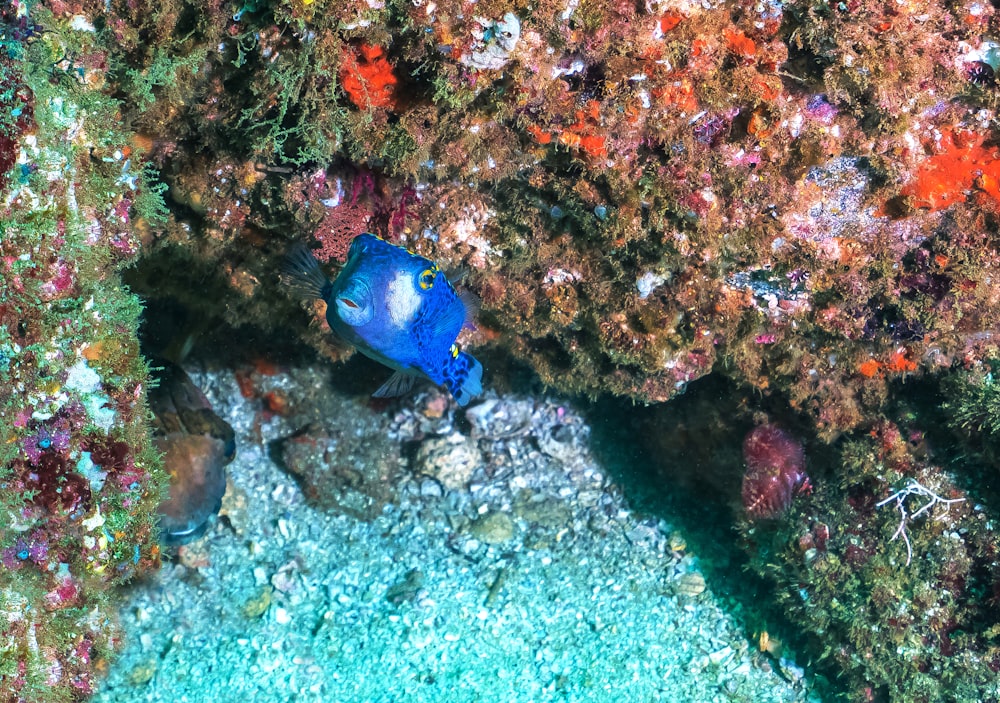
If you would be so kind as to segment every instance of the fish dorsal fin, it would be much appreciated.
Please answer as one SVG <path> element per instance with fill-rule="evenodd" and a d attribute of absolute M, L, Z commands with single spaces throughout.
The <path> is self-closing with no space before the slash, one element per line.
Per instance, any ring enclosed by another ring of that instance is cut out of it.
<path fill-rule="evenodd" d="M 389 398 L 398 397 L 407 394 L 413 387 L 417 380 L 416 376 L 399 371 L 397 371 L 380 387 L 371 396 L 375 398 Z"/>
<path fill-rule="evenodd" d="M 469 290 L 464 289 L 456 291 L 465 308 L 465 317 L 463 326 L 471 329 L 475 328 L 475 319 L 479 312 L 481 307 L 481 302 L 479 297 Z"/>
<path fill-rule="evenodd" d="M 447 279 L 465 307 L 465 315 L 464 326 L 471 329 L 475 327 L 475 319 L 481 307 L 481 302 L 479 297 L 474 293 L 464 287 L 464 281 L 469 276 L 470 270 L 464 265 L 454 269 L 449 268 L 444 271 Z"/>

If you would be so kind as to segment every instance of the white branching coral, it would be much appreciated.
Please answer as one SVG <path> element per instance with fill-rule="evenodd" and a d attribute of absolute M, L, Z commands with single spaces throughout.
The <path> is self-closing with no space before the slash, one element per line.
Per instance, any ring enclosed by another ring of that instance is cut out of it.
<path fill-rule="evenodd" d="M 893 502 L 900 514 L 900 522 L 890 541 L 901 537 L 907 547 L 907 555 L 906 566 L 909 566 L 912 560 L 912 547 L 907 532 L 907 524 L 939 505 L 943 506 L 943 511 L 938 514 L 935 519 L 942 520 L 952 504 L 963 502 L 965 498 L 946 499 L 937 494 L 914 479 L 910 479 L 907 485 L 877 504 L 876 507 L 882 507 Z M 928 502 L 914 512 L 910 513 L 907 506 L 907 501 L 913 495 Z"/>

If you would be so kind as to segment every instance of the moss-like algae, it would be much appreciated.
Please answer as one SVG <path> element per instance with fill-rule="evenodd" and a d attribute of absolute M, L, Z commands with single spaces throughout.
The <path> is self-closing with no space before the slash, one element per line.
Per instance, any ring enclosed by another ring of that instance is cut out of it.
<path fill-rule="evenodd" d="M 994 575 L 995 545 L 987 514 L 967 501 L 935 505 L 917 518 L 912 518 L 932 498 L 916 493 L 878 506 L 878 501 L 916 481 L 945 499 L 963 497 L 937 466 L 913 458 L 895 429 L 884 425 L 874 438 L 853 439 L 842 444 L 834 481 L 818 483 L 815 492 L 776 523 L 744 524 L 743 532 L 758 548 L 751 554 L 752 565 L 777 583 L 777 605 L 813 639 L 810 649 L 818 654 L 818 661 L 842 671 L 850 700 L 939 701 L 993 700 L 999 693 L 994 672 L 1000 664 L 1000 648 L 994 635 L 999 621 L 985 599 Z"/>
<path fill-rule="evenodd" d="M 141 308 L 136 298 L 121 286 L 116 272 L 134 258 L 139 246 L 131 226 L 134 204 L 149 218 L 163 210 L 156 191 L 121 125 L 120 105 L 92 88 L 94 73 L 83 58 L 97 52 L 92 33 L 68 30 L 40 5 L 19 3 L 18 27 L 23 40 L 4 67 L 6 81 L 19 80 L 32 121 L 18 121 L 2 147 L 14 149 L 17 158 L 5 188 L 0 246 L 5 269 L 0 298 L 3 389 L 0 399 L 0 445 L 3 456 L 0 484 L 0 561 L 0 608 L 5 614 L 0 636 L 0 701 L 76 700 L 94 689 L 97 669 L 113 651 L 117 636 L 110 599 L 114 587 L 158 563 L 154 514 L 162 486 L 158 458 L 149 446 L 143 390 L 148 368 L 139 353 L 136 331 Z M 37 21 L 46 31 L 28 31 Z"/>

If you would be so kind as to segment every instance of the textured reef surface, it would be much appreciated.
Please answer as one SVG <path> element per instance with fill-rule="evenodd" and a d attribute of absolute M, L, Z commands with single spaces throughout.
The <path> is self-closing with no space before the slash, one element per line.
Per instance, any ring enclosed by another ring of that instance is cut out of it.
<path fill-rule="evenodd" d="M 136 336 L 140 302 L 122 286 L 117 272 L 138 254 L 140 243 L 131 218 L 141 212 L 157 220 L 156 193 L 148 188 L 141 163 L 134 160 L 118 103 L 101 92 L 103 52 L 92 29 L 49 31 L 51 16 L 40 8 L 9 2 L 0 13 L 0 262 L 3 280 L 0 289 L 0 701 L 80 700 L 90 693 L 119 636 L 111 595 L 117 586 L 160 562 L 152 514 L 160 495 L 156 455 L 150 451 L 144 393 L 147 375 Z"/>
<path fill-rule="evenodd" d="M 185 277 L 157 274 L 188 263 L 228 304 L 220 314 L 217 297 L 187 301 L 234 325 L 285 326 L 291 310 L 274 291 L 274 271 L 290 240 L 314 241 L 325 260 L 342 259 L 349 238 L 365 227 L 448 266 L 466 268 L 466 285 L 482 298 L 481 329 L 468 341 L 489 342 L 531 365 L 547 383 L 568 391 L 611 392 L 646 401 L 666 401 L 712 370 L 787 398 L 795 409 L 812 415 L 824 440 L 859 427 L 884 408 L 892 382 L 991 358 L 996 321 L 994 232 L 999 193 L 1000 154 L 990 140 L 994 111 L 992 6 L 927 2 L 887 9 L 878 4 L 619 2 L 287 2 L 115 3 L 99 23 L 114 42 L 109 68 L 133 109 L 128 118 L 161 170 L 174 206 L 170 224 L 151 235 L 146 272 L 158 293 L 191 298 Z M 315 324 L 302 334 L 334 359 L 347 353 Z"/>
<path fill-rule="evenodd" d="M 487 362 L 486 384 L 504 385 L 507 372 L 523 364 L 559 391 L 661 404 L 646 415 L 648 445 L 668 457 L 679 426 L 741 439 L 756 426 L 781 427 L 781 437 L 747 452 L 751 505 L 740 505 L 741 455 L 698 448 L 731 470 L 706 474 L 746 543 L 752 569 L 771 581 L 814 658 L 840 675 L 853 700 L 997 700 L 991 677 L 1000 669 L 995 481 L 1000 393 L 993 375 L 1000 313 L 1000 150 L 997 127 L 1000 20 L 993 5 L 975 0 L 688 2 L 684 0 L 20 0 L 5 4 L 0 21 L 0 316 L 2 494 L 0 676 L 11 700 L 85 695 L 114 637 L 105 589 L 157 563 L 152 516 L 164 482 L 147 434 L 146 365 L 137 352 L 138 300 L 121 285 L 184 311 L 194 330 L 240 330 L 251 339 L 294 338 L 336 361 L 352 353 L 326 329 L 321 304 L 304 311 L 278 287 L 279 262 L 294 241 L 306 241 L 333 271 L 358 231 L 369 230 L 437 262 L 482 300 L 478 327 L 459 338 Z M 678 418 L 673 405 L 698 381 L 724 383 L 723 408 L 696 402 L 697 418 Z"/>

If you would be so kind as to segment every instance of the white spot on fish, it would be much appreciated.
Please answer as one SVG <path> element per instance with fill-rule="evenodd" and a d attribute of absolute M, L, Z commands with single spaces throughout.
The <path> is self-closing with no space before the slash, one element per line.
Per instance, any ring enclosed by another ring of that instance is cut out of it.
<path fill-rule="evenodd" d="M 385 304 L 392 325 L 400 329 L 404 329 L 409 326 L 422 301 L 421 295 L 414 285 L 413 275 L 406 271 L 398 271 L 387 287 Z"/>

